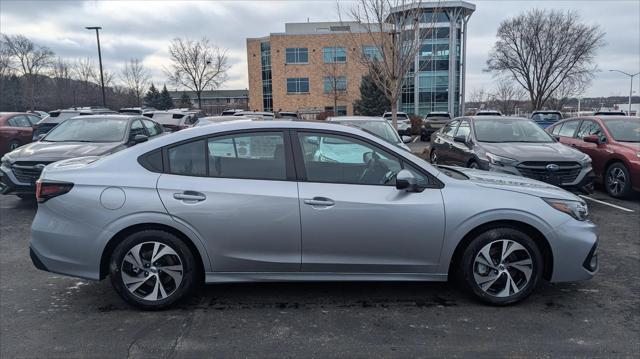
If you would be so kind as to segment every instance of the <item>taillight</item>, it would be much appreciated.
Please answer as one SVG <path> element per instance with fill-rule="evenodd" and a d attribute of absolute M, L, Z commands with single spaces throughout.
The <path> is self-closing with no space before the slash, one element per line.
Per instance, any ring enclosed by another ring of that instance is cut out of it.
<path fill-rule="evenodd" d="M 73 188 L 73 183 L 67 182 L 55 182 L 39 180 L 36 183 L 36 198 L 39 203 L 43 203 L 49 199 L 62 195 L 69 192 Z"/>

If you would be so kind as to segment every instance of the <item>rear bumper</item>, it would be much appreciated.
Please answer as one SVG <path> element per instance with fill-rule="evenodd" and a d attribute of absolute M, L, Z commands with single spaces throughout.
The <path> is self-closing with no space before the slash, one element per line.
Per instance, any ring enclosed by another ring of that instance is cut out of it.
<path fill-rule="evenodd" d="M 11 170 L 3 166 L 0 169 L 0 194 L 35 194 L 35 185 L 30 183 L 24 183 L 19 181 L 15 176 Z"/>

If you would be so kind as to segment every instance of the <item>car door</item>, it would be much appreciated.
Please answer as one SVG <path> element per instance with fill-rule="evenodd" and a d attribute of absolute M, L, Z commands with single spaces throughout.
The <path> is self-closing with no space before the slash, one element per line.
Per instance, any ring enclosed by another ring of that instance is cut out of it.
<path fill-rule="evenodd" d="M 302 272 L 360 273 L 428 273 L 438 263 L 444 232 L 444 210 L 441 194 L 436 180 L 402 160 L 401 156 L 389 152 L 369 141 L 349 136 L 324 132 L 299 132 L 293 131 L 292 135 L 298 173 L 302 238 Z M 410 193 L 395 189 L 395 174 L 403 167 L 412 171 L 426 188 L 421 193 Z"/>
<path fill-rule="evenodd" d="M 453 137 L 455 133 L 460 122 L 459 120 L 453 120 L 446 125 L 443 129 L 440 137 L 439 135 L 435 142 L 435 147 L 437 151 L 438 157 L 438 163 L 443 164 L 454 164 L 453 145 L 454 144 Z"/>
<path fill-rule="evenodd" d="M 471 148 L 469 142 L 465 143 L 451 141 L 451 145 L 452 145 L 450 154 L 451 156 L 451 163 L 460 166 L 466 167 L 471 157 Z M 462 120 L 459 125 L 453 137 L 463 136 L 467 141 L 471 140 L 470 139 L 470 135 L 471 129 L 469 120 Z"/>
<path fill-rule="evenodd" d="M 599 176 L 604 172 L 607 159 L 610 154 L 607 143 L 607 138 L 603 130 L 599 124 L 592 120 L 585 119 L 580 126 L 576 136 L 575 148 L 585 153 L 591 157 L 592 161 L 592 166 L 597 175 Z M 599 138 L 601 143 L 597 144 L 584 141 L 584 136 L 596 135 Z"/>
<path fill-rule="evenodd" d="M 279 130 L 270 130 L 266 132 L 244 132 L 194 140 L 167 147 L 164 151 L 165 173 L 160 176 L 157 186 L 159 194 L 167 210 L 176 220 L 192 228 L 204 241 L 214 270 L 218 272 L 295 272 L 300 270 L 301 260 L 300 213 L 298 202 L 298 188 L 295 178 L 287 133 Z"/>
<path fill-rule="evenodd" d="M 25 144 L 31 142 L 32 138 L 32 126 L 27 116 L 23 115 L 18 115 L 13 117 L 13 121 L 16 125 L 17 132 L 17 136 L 21 144 Z"/>

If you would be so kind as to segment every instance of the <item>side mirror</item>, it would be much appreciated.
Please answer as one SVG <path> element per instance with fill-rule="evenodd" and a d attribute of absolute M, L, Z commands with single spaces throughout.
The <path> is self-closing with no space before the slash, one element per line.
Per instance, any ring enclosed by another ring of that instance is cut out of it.
<path fill-rule="evenodd" d="M 467 138 L 465 136 L 461 135 L 458 135 L 454 137 L 454 142 L 457 142 L 465 144 L 467 143 Z"/>
<path fill-rule="evenodd" d="M 597 144 L 600 144 L 601 142 L 599 137 L 595 135 L 590 135 L 582 137 L 584 142 L 585 142 Z"/>
<path fill-rule="evenodd" d="M 136 144 L 144 142 L 148 140 L 148 136 L 142 134 L 138 134 L 134 136 L 131 142 L 134 144 Z"/>
<path fill-rule="evenodd" d="M 409 170 L 403 169 L 397 173 L 396 178 L 396 188 L 399 190 L 403 190 L 409 192 L 419 192 L 419 188 L 417 183 L 417 179 Z"/>
<path fill-rule="evenodd" d="M 401 138 L 403 143 L 405 143 L 406 144 L 411 142 L 412 141 L 412 137 L 410 136 L 402 136 Z"/>

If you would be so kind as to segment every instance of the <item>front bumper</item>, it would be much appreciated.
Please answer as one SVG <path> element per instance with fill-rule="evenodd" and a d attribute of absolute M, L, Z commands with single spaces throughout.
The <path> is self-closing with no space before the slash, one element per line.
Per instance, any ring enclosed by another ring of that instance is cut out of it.
<path fill-rule="evenodd" d="M 35 194 L 35 184 L 31 183 L 26 183 L 22 182 L 16 178 L 13 172 L 8 168 L 4 166 L 0 166 L 0 194 Z"/>
<path fill-rule="evenodd" d="M 553 254 L 553 269 L 551 278 L 551 282 L 562 282 L 587 280 L 593 277 L 598 271 L 598 255 L 597 251 L 598 243 L 598 237 L 596 225 L 589 221 L 579 221 L 571 219 L 556 228 L 548 235 L 553 238 L 549 241 Z"/>

